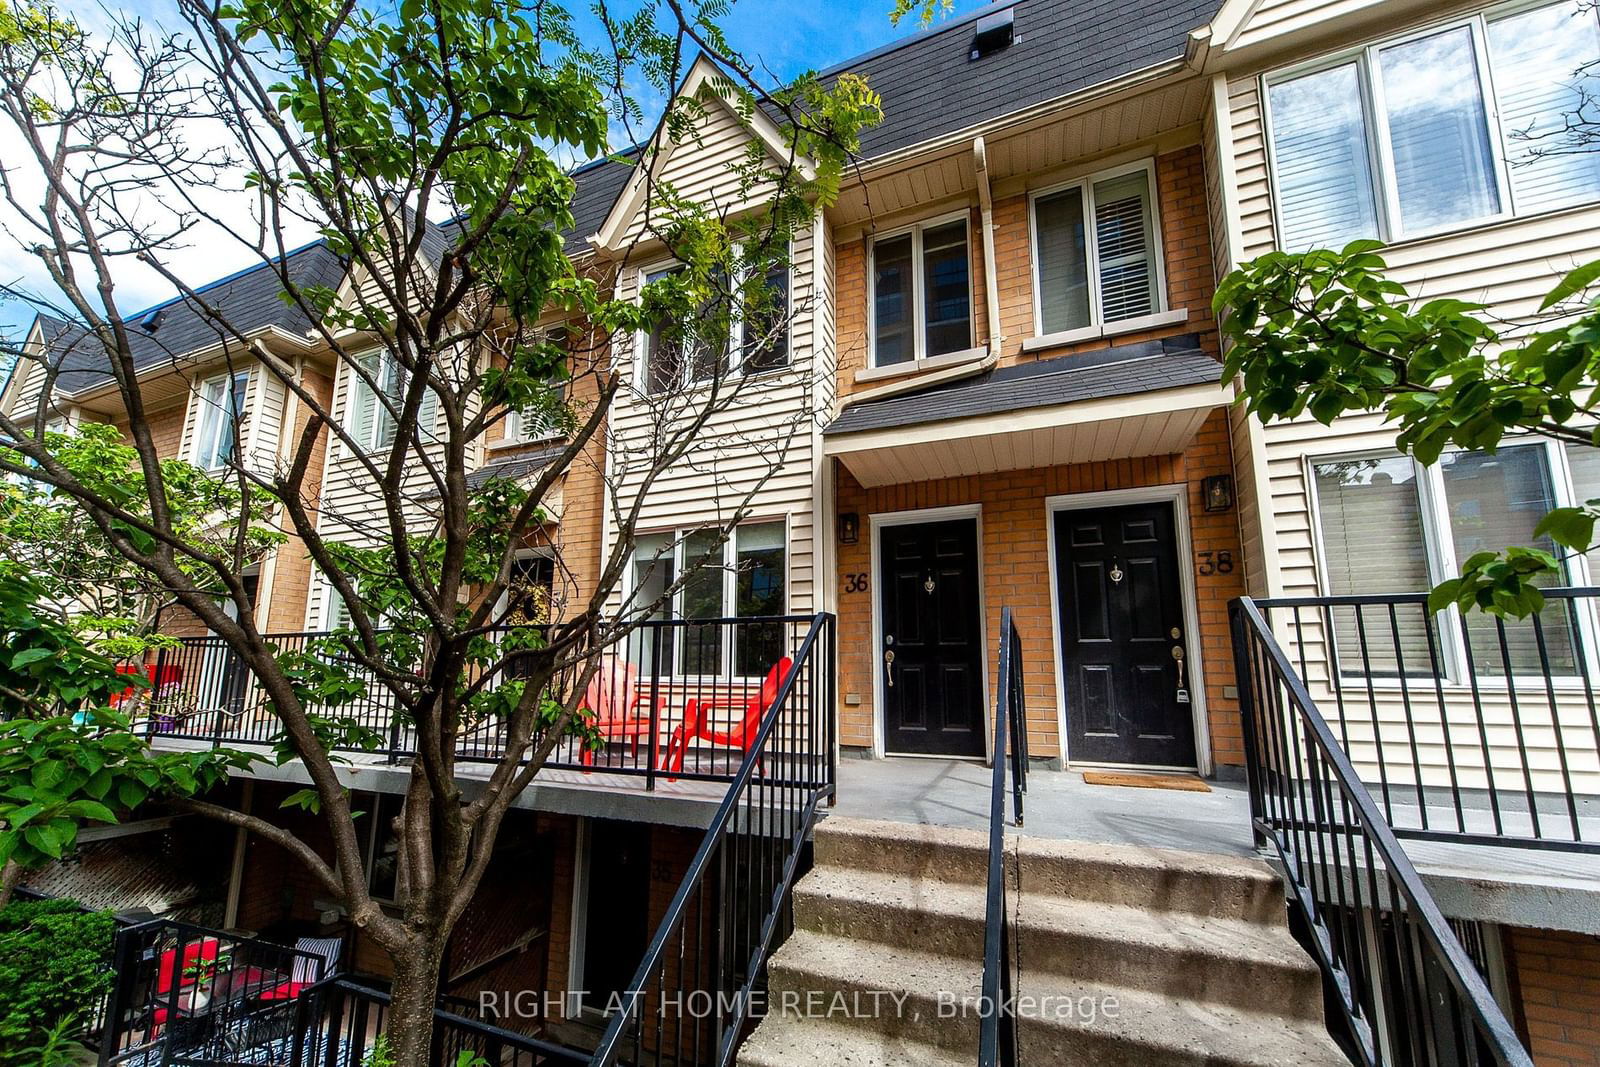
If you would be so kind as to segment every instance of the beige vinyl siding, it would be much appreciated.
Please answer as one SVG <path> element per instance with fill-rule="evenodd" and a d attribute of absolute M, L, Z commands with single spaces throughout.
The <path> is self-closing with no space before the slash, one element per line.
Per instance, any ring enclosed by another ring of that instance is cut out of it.
<path fill-rule="evenodd" d="M 1258 0 L 1247 18 L 1235 32 L 1228 44 L 1229 49 L 1241 49 L 1270 43 L 1275 40 L 1314 29 L 1320 24 L 1377 6 L 1384 0 Z"/>
<path fill-rule="evenodd" d="M 1487 304 L 1495 317 L 1514 318 L 1534 313 L 1543 295 L 1564 271 L 1600 256 L 1600 205 L 1591 204 L 1393 244 L 1383 252 L 1393 275 L 1418 299 L 1453 297 Z M 1247 556 L 1275 563 L 1271 590 L 1250 568 L 1250 591 L 1294 597 L 1327 592 L 1319 570 L 1308 462 L 1310 458 L 1394 448 L 1394 432 L 1375 414 L 1344 417 L 1328 428 L 1308 418 L 1256 428 L 1264 468 L 1266 536 L 1277 543 L 1259 548 L 1251 527 L 1245 426 L 1234 416 L 1234 443 L 1240 466 L 1239 505 Z M 1415 730 L 1427 785 L 1449 786 L 1452 756 L 1459 785 L 1467 789 L 1486 786 L 1470 692 L 1446 685 L 1446 716 L 1413 700 L 1409 720 L 1405 701 L 1392 685 L 1352 693 L 1347 681 L 1344 722 L 1354 759 L 1365 775 L 1374 776 L 1375 737 L 1380 737 L 1392 760 L 1409 751 L 1409 731 Z M 1235 248 L 1243 261 L 1277 247 L 1260 85 L 1264 72 L 1314 57 L 1306 52 L 1287 52 L 1227 76 L 1227 113 L 1218 124 L 1228 132 L 1238 199 Z M 1326 4 L 1287 0 L 1263 3 L 1235 43 L 1240 47 L 1333 19 L 1365 4 Z M 1524 706 L 1535 788 L 1562 789 L 1548 713 L 1542 701 Z M 1515 767 L 1516 741 L 1505 696 L 1484 695 L 1495 772 L 1503 789 Z M 1339 718 L 1322 628 L 1308 619 L 1304 649 L 1308 685 L 1326 715 Z M 1437 9 L 1344 35 L 1339 48 L 1396 34 L 1439 15 Z M 1600 794 L 1600 766 L 1574 765 L 1574 788 L 1578 793 Z M 1562 710 L 1564 727 L 1587 730 L 1587 712 Z M 1291 647 L 1290 656 L 1298 665 L 1302 650 Z M 1220 189 L 1212 189 L 1214 214 Z"/>

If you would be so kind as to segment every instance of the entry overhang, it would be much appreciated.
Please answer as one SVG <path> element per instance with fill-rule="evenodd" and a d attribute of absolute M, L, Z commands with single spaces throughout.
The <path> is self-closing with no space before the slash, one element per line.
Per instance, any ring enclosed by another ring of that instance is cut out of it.
<path fill-rule="evenodd" d="M 849 408 L 825 432 L 825 454 L 838 457 L 860 484 L 869 487 L 1077 463 L 1184 452 L 1213 410 L 1233 400 L 1232 386 L 1220 381 L 1221 365 L 1202 352 L 1191 335 L 997 370 L 972 380 Z"/>

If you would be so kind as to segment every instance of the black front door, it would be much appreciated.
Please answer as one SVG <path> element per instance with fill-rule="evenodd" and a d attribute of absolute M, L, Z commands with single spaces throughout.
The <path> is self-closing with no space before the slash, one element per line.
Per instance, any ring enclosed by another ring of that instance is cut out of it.
<path fill-rule="evenodd" d="M 1058 512 L 1054 520 L 1069 756 L 1074 761 L 1188 767 L 1196 765 L 1187 639 L 1180 591 L 1172 504 L 1165 502 Z"/>
<path fill-rule="evenodd" d="M 891 752 L 981 757 L 985 754 L 981 628 L 976 519 L 958 520 L 882 527 L 880 538 L 881 656 L 886 749 Z"/>

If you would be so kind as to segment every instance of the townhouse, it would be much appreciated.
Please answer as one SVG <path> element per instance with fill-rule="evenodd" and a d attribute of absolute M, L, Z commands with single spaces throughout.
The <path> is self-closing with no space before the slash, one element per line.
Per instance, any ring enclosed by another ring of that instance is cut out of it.
<path fill-rule="evenodd" d="M 1193 773 L 1222 784 L 1256 769 L 1228 602 L 1424 592 L 1481 545 L 1527 542 L 1545 508 L 1600 494 L 1589 452 L 1531 440 L 1422 468 L 1398 454 L 1378 415 L 1264 426 L 1232 403 L 1211 306 L 1216 279 L 1256 255 L 1374 238 L 1414 294 L 1480 300 L 1508 320 L 1529 314 L 1560 270 L 1600 256 L 1600 154 L 1542 153 L 1534 139 L 1568 105 L 1571 74 L 1600 60 L 1600 23 L 1582 4 L 1148 0 L 1114 7 L 1069 0 L 998 3 L 824 71 L 864 74 L 885 105 L 840 200 L 794 240 L 781 291 L 790 326 L 774 344 L 733 344 L 722 372 L 741 393 L 646 498 L 626 596 L 652 596 L 709 550 L 721 556 L 662 613 L 673 621 L 736 619 L 716 642 L 630 649 L 670 697 L 710 678 L 748 687 L 801 642 L 796 624 L 773 646 L 736 624 L 827 613 L 838 619 L 829 730 L 860 782 L 888 775 L 890 756 L 982 761 L 992 754 L 1003 608 L 1028 652 L 1021 681 L 1028 752 L 1047 766 Z M 1545 847 L 1592 854 L 1600 738 L 1584 741 L 1589 703 L 1557 699 L 1550 663 L 1566 694 L 1596 665 L 1593 607 L 1574 600 L 1546 638 L 1523 626 L 1428 621 L 1413 600 L 1375 614 L 1353 601 L 1278 609 L 1273 628 L 1366 780 L 1417 790 L 1415 809 L 1384 808 L 1397 826 L 1419 815 L 1425 837 L 1435 790 L 1453 790 L 1462 842 L 1471 816 L 1525 774 L 1528 808 L 1571 809 L 1571 834 L 1531 833 Z M 704 764 L 706 789 L 659 787 L 648 747 L 590 772 L 570 753 L 524 798 L 454 955 L 447 990 L 623 990 L 670 903 L 737 760 Z M 1538 1063 L 1591 1062 L 1600 1040 L 1595 874 L 1483 865 L 1468 847 L 1421 873 Z M 603 434 L 568 472 L 550 524 L 522 556 L 528 621 L 559 615 L 614 547 L 613 506 L 631 500 L 662 406 L 707 384 L 650 335 L 603 338 L 552 315 L 547 329 L 625 378 Z M 653 181 L 737 217 L 764 207 L 730 170 L 754 139 L 782 154 L 777 128 L 719 95 L 715 67 L 701 59 L 679 90 L 704 102 L 694 136 L 652 146 L 647 169 L 614 159 L 579 168 L 569 250 L 628 297 L 675 266 L 651 229 Z M 219 418 L 243 418 L 250 453 L 275 457 L 305 414 L 177 302 L 148 312 L 149 374 L 162 384 L 162 447 L 201 466 L 218 465 Z M 255 931 L 335 930 L 341 917 L 272 845 L 237 841 L 218 924 Z M 327 397 L 337 417 L 380 440 L 375 398 L 312 343 L 259 269 L 215 284 Z M 291 542 L 262 565 L 258 624 L 271 631 L 335 629 L 340 607 Z M 555 457 L 559 431 L 509 419 L 481 445 L 477 477 L 531 478 Z M 380 501 L 361 498 L 334 443 L 323 456 L 318 521 L 355 537 Z M 117 419 L 88 359 L 56 385 L 63 420 Z M 604 1020 L 559 1002 L 529 1027 L 589 1047 Z M 397 802 L 405 776 L 376 764 L 347 771 L 379 813 Z M 262 811 L 295 786 L 292 766 L 236 785 Z M 327 285 L 362 285 L 317 245 L 290 256 Z M 393 842 L 372 819 L 371 873 L 393 893 Z M 29 343 L 70 352 L 72 335 L 41 319 Z M 698 531 L 743 516 L 727 543 L 701 548 Z M 9 411 L 38 395 L 25 374 L 0 396 Z M 1376 951 L 1391 913 L 1365 902 Z M 1515 836 L 1497 808 L 1485 847 Z M 1570 561 L 1573 586 L 1595 581 L 1582 558 Z M 355 966 L 382 970 L 357 938 Z M 1503 671 L 1462 672 L 1504 653 Z"/>

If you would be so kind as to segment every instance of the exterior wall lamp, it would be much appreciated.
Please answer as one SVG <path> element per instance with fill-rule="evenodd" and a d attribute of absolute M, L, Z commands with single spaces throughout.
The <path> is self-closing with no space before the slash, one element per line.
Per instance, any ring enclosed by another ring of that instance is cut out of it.
<path fill-rule="evenodd" d="M 1204 477 L 1202 484 L 1204 510 L 1209 513 L 1224 512 L 1230 509 L 1234 502 L 1234 489 L 1232 475 L 1221 474 Z"/>

